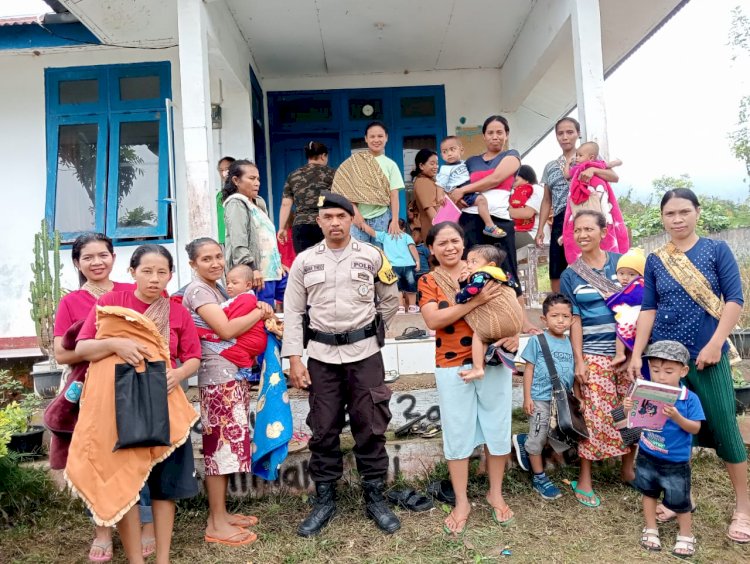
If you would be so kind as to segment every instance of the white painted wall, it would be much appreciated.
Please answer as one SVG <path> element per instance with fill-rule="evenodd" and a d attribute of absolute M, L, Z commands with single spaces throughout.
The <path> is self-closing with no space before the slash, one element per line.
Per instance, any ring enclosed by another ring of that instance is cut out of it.
<path fill-rule="evenodd" d="M 172 74 L 172 92 L 176 107 L 180 108 L 179 87 L 179 63 L 175 49 L 141 51 L 122 49 L 83 48 L 59 50 L 39 55 L 27 54 L 0 54 L 0 65 L 8 79 L 0 82 L 0 128 L 3 133 L 0 137 L 0 209 L 4 210 L 0 243 L 0 287 L 3 291 L 3 298 L 0 302 L 0 337 L 34 336 L 34 327 L 29 315 L 28 289 L 31 278 L 30 264 L 33 260 L 33 238 L 45 213 L 47 183 L 44 72 L 44 68 L 159 61 L 170 61 Z M 128 282 L 127 264 L 136 245 L 118 247 L 112 279 Z M 185 232 L 186 211 L 179 206 L 179 201 L 185 201 L 184 186 L 184 169 L 178 157 L 176 164 L 178 212 L 178 227 Z M 63 287 L 77 288 L 77 276 L 71 263 L 69 251 L 63 251 Z M 180 114 L 175 111 L 175 154 L 183 154 Z M 181 278 L 184 284 L 190 279 L 183 249 L 177 255 L 181 262 Z M 169 287 L 177 289 L 177 276 Z M 174 245 L 167 245 L 174 254 Z"/>

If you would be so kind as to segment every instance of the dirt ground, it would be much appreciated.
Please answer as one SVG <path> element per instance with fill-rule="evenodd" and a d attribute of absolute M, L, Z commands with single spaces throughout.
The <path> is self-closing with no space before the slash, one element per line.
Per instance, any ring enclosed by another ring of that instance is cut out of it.
<path fill-rule="evenodd" d="M 171 554 L 173 563 L 327 563 L 336 562 L 471 563 L 512 561 L 521 563 L 594 562 L 598 563 L 673 562 L 670 552 L 677 530 L 675 523 L 660 526 L 665 551 L 649 554 L 638 546 L 642 520 L 639 495 L 620 483 L 617 466 L 596 466 L 594 472 L 595 488 L 603 500 L 600 509 L 589 509 L 579 505 L 562 481 L 576 479 L 575 466 L 550 472 L 552 480 L 565 489 L 563 499 L 545 503 L 530 488 L 528 476 L 515 468 L 507 473 L 504 487 L 507 501 L 517 516 L 514 524 L 507 528 L 496 526 L 484 498 L 487 486 L 485 477 L 472 475 L 469 487 L 473 509 L 464 538 L 450 539 L 441 531 L 447 505 L 421 514 L 398 510 L 403 529 L 390 536 L 381 534 L 363 514 L 361 492 L 356 485 L 341 488 L 338 515 L 320 537 L 303 540 L 294 531 L 309 509 L 304 497 L 281 494 L 253 502 L 237 501 L 231 510 L 258 515 L 262 521 L 257 528 L 260 540 L 251 546 L 234 548 L 205 544 L 203 534 L 207 515 L 205 497 L 179 504 Z M 11 528 L 0 529 L 0 560 L 4 563 L 85 563 L 93 528 L 78 502 L 48 503 L 48 509 Z M 702 454 L 694 462 L 693 486 L 698 508 L 694 516 L 694 531 L 699 541 L 695 563 L 749 563 L 750 545 L 739 546 L 724 537 L 732 505 L 730 483 L 717 458 Z M 122 547 L 115 534 L 115 564 L 124 562 Z M 444 465 L 430 479 L 447 476 Z M 419 489 L 425 488 L 425 481 L 413 484 Z M 512 552 L 510 557 L 500 555 L 504 549 Z"/>

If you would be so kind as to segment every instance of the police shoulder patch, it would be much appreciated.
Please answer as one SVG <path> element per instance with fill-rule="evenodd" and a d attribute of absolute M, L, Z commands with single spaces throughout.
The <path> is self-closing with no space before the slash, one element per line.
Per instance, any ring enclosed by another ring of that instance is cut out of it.
<path fill-rule="evenodd" d="M 379 248 L 378 250 L 380 253 L 382 261 L 381 267 L 378 271 L 377 276 L 380 282 L 385 283 L 383 284 L 391 285 L 397 282 L 398 278 L 393 269 L 389 261 L 383 252 Z"/>

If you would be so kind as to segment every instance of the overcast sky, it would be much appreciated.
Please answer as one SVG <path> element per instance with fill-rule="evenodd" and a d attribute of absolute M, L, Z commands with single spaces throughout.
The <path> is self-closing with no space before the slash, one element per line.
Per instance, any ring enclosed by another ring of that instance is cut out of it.
<path fill-rule="evenodd" d="M 746 54 L 732 61 L 728 38 L 731 8 L 739 5 L 750 17 L 750 0 L 691 0 L 683 9 L 610 76 L 605 84 L 610 157 L 620 157 L 626 164 L 618 171 L 621 177 L 616 193 L 622 193 L 632 186 L 635 195 L 645 198 L 650 193 L 652 180 L 662 175 L 677 176 L 686 172 L 692 177 L 699 193 L 718 194 L 735 199 L 745 199 L 750 192 L 744 164 L 731 155 L 727 133 L 736 127 L 739 101 L 743 94 L 750 94 L 750 55 Z M 553 134 L 525 157 L 524 162 L 533 166 L 540 176 L 545 163 L 560 154 Z M 26 15 L 49 11 L 42 0 L 0 0 L 1 15 Z"/>
<path fill-rule="evenodd" d="M 619 170 L 618 194 L 632 187 L 637 195 L 645 197 L 651 192 L 651 180 L 662 175 L 678 176 L 687 172 L 695 183 L 696 191 L 705 194 L 717 194 L 734 199 L 744 199 L 749 195 L 745 166 L 731 154 L 727 133 L 736 127 L 739 101 L 743 94 L 750 94 L 750 56 L 746 55 L 733 62 L 728 42 L 731 8 L 739 5 L 750 17 L 750 0 L 691 0 L 682 10 L 615 71 L 605 82 L 606 104 L 610 157 L 620 157 L 625 163 Z M 561 154 L 553 133 L 525 157 L 524 162 L 533 166 L 539 175 L 547 161 Z"/>

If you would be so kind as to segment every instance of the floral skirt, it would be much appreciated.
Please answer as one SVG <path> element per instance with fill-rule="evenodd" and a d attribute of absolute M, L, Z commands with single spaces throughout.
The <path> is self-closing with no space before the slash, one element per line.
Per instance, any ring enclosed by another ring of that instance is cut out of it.
<path fill-rule="evenodd" d="M 620 432 L 615 428 L 611 410 L 621 404 L 628 392 L 630 383 L 625 374 L 619 375 L 613 371 L 610 357 L 588 354 L 584 354 L 584 358 L 588 365 L 589 371 L 588 382 L 581 387 L 583 399 L 583 413 L 589 433 L 589 439 L 578 444 L 578 452 L 580 457 L 587 460 L 601 460 L 622 455 L 629 452 L 629 448 L 624 445 Z"/>
<path fill-rule="evenodd" d="M 250 398 L 250 385 L 246 380 L 229 382 L 221 384 L 200 387 L 201 419 L 203 430 L 203 449 L 206 476 L 225 475 L 240 472 L 250 472 L 251 463 Z"/>

